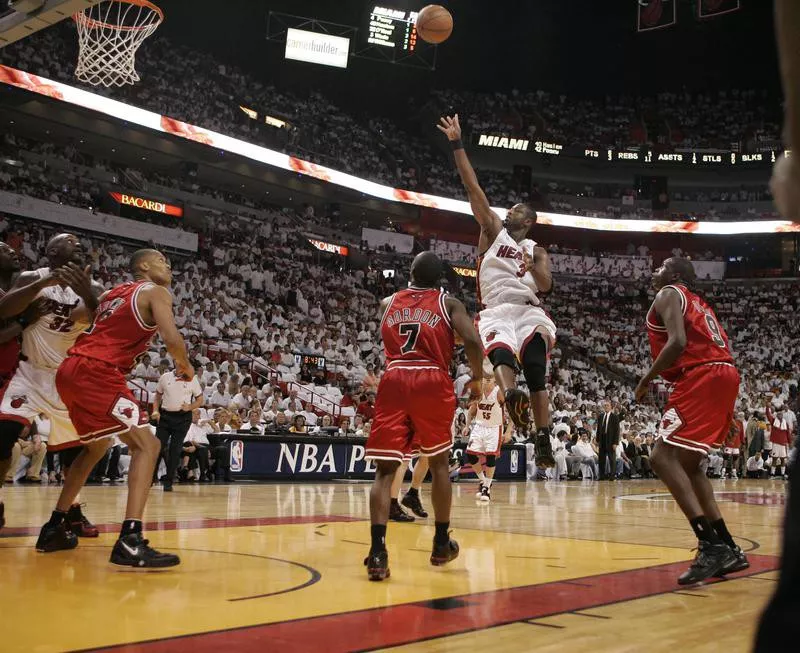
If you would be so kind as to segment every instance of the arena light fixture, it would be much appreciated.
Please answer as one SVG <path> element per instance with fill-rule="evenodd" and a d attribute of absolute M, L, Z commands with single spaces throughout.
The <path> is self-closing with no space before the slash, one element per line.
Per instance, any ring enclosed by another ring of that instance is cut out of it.
<path fill-rule="evenodd" d="M 303 160 L 284 153 L 228 136 L 58 82 L 9 67 L 0 65 L 0 82 L 104 114 L 122 121 L 214 147 L 222 153 L 228 152 L 271 166 L 341 186 L 376 198 L 467 215 L 472 215 L 468 202 L 395 188 Z M 552 226 L 627 233 L 635 232 L 716 235 L 758 234 L 800 232 L 800 225 L 781 220 L 724 222 L 610 219 L 551 213 L 539 213 L 539 224 Z M 493 209 L 502 217 L 508 209 L 497 207 Z"/>

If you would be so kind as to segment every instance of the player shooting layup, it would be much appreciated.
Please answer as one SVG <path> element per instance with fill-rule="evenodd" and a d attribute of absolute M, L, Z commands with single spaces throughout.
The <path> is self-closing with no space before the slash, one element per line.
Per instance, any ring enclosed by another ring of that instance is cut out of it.
<path fill-rule="evenodd" d="M 479 315 L 478 328 L 485 351 L 494 368 L 495 377 L 503 395 L 504 405 L 515 425 L 524 433 L 528 429 L 530 401 L 527 395 L 516 387 L 517 363 L 520 363 L 531 395 L 536 431 L 534 443 L 537 466 L 550 467 L 555 465 L 550 440 L 551 423 L 546 383 L 547 358 L 556 338 L 556 326 L 540 305 L 538 293 L 551 291 L 552 285 L 550 263 L 546 251 L 525 236 L 537 219 L 536 212 L 529 205 L 517 204 L 509 209 L 504 222 L 492 209 L 463 148 L 458 115 L 442 118 L 438 127 L 449 139 L 454 152 L 456 166 L 467 193 L 474 216 L 480 226 L 478 273 L 478 296 L 483 308 Z"/>

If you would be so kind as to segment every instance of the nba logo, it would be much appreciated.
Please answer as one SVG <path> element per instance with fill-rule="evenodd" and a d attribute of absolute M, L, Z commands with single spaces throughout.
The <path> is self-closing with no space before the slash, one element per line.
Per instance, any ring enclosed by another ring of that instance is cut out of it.
<path fill-rule="evenodd" d="M 242 441 L 235 440 L 231 442 L 230 451 L 230 472 L 241 472 L 243 468 L 244 449 Z"/>
<path fill-rule="evenodd" d="M 510 471 L 512 474 L 517 473 L 518 469 L 519 453 L 516 449 L 511 452 Z"/>

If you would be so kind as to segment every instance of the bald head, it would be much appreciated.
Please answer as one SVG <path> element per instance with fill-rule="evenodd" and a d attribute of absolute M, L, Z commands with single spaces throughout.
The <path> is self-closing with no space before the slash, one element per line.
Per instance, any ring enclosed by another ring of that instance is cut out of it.
<path fill-rule="evenodd" d="M 52 268 L 61 267 L 71 262 L 82 266 L 84 262 L 84 251 L 79 239 L 76 235 L 68 233 L 62 233 L 54 236 L 49 240 L 46 246 L 46 254 Z"/>
<path fill-rule="evenodd" d="M 411 267 L 411 278 L 412 282 L 415 286 L 426 287 L 435 287 L 439 285 L 443 272 L 442 264 L 437 255 L 430 251 L 426 251 L 417 255 L 414 260 Z"/>

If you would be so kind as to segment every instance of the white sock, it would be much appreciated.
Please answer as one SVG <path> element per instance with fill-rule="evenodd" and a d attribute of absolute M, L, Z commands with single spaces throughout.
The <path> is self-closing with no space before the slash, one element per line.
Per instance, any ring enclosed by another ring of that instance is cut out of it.
<path fill-rule="evenodd" d="M 483 471 L 477 473 L 477 476 L 481 483 L 485 485 L 487 483 L 487 479 Z"/>
<path fill-rule="evenodd" d="M 487 476 L 486 479 L 485 484 L 490 490 L 493 480 L 493 478 Z"/>

